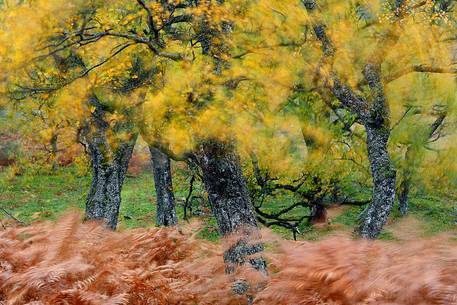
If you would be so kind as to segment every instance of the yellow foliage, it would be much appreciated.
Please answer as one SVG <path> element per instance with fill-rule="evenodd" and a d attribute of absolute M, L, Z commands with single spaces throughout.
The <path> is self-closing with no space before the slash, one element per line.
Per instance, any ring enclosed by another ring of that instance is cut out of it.
<path fill-rule="evenodd" d="M 83 177 L 81 176 L 86 176 L 89 172 L 89 168 L 90 168 L 89 164 L 89 160 L 88 160 L 86 155 L 82 154 L 84 155 L 82 155 L 75 157 L 74 163 L 77 175 Z"/>
<path fill-rule="evenodd" d="M 177 154 L 191 149 L 202 138 L 217 138 L 224 141 L 235 139 L 242 155 L 256 154 L 260 161 L 277 171 L 298 171 L 297 159 L 318 165 L 320 151 L 307 152 L 305 140 L 312 139 L 314 144 L 327 149 L 332 145 L 332 134 L 327 128 L 285 112 L 288 100 L 298 84 L 307 89 L 316 89 L 317 69 L 324 79 L 334 73 L 358 94 L 365 96 L 368 90 L 362 72 L 365 65 L 372 60 L 382 62 L 382 74 L 393 123 L 400 120 L 406 106 L 413 105 L 429 111 L 438 100 L 447 105 L 451 114 L 457 114 L 455 77 L 451 74 L 428 76 L 403 70 L 416 64 L 434 67 L 453 67 L 455 45 L 447 40 L 455 33 L 451 18 L 442 12 L 433 11 L 433 1 L 427 1 L 416 8 L 403 11 L 393 10 L 383 1 L 345 1 L 333 0 L 319 1 L 319 12 L 310 16 L 300 1 L 268 0 L 228 0 L 224 2 L 209 0 L 171 12 L 158 1 L 145 1 L 150 9 L 147 13 L 136 1 L 28 0 L 0 12 L 0 94 L 15 84 L 30 80 L 29 74 L 36 73 L 44 85 L 64 84 L 60 90 L 39 95 L 40 99 L 48 102 L 47 115 L 52 118 L 49 128 L 54 128 L 61 121 L 82 122 L 96 110 L 86 102 L 92 93 L 112 107 L 105 116 L 111 127 L 109 138 L 112 145 L 128 138 L 127 134 L 114 132 L 119 123 L 134 122 L 152 140 L 163 141 Z M 320 43 L 311 29 L 315 22 L 323 22 L 335 49 L 331 65 L 324 65 Z M 72 53 L 79 56 L 85 65 L 63 71 L 58 62 Z M 60 52 L 59 36 L 73 32 L 71 46 Z M 172 26 L 165 24 L 173 14 L 190 15 L 190 19 Z M 83 43 L 74 40 L 82 26 L 87 26 Z M 127 82 L 138 85 L 140 89 L 120 93 Z M 407 8 L 419 5 L 418 1 L 406 1 Z M 52 51 L 57 55 L 34 60 Z M 49 140 L 49 134 L 44 130 L 41 137 Z M 154 71 L 144 82 L 145 73 Z M 408 140 L 398 136 L 397 141 Z M 398 74 L 392 82 L 388 79 Z"/>
<path fill-rule="evenodd" d="M 195 144 L 193 140 L 193 136 L 191 132 L 187 126 L 181 123 L 176 121 L 172 121 L 167 127 L 164 133 L 161 135 L 164 142 L 169 144 L 171 150 L 177 154 L 181 154 L 185 152 L 193 149 Z"/>

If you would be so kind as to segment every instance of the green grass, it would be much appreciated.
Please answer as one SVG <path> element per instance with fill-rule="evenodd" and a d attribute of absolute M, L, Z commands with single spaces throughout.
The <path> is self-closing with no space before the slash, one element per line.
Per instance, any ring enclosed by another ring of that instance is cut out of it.
<path fill-rule="evenodd" d="M 122 191 L 122 202 L 119 217 L 119 228 L 128 228 L 149 227 L 155 225 L 156 203 L 155 193 L 152 174 L 150 175 L 146 174 L 142 174 L 136 177 L 127 177 Z"/>
<path fill-rule="evenodd" d="M 380 233 L 378 239 L 386 241 L 394 241 L 399 240 L 395 237 L 394 233 L 389 230 L 385 229 Z"/>
<path fill-rule="evenodd" d="M 457 226 L 454 222 L 457 218 L 457 214 L 455 208 L 455 203 L 432 196 L 426 197 L 411 197 L 409 204 L 409 214 L 415 216 L 423 223 L 425 236 L 435 235 L 444 232 L 455 231 Z M 333 220 L 334 222 L 350 228 L 351 227 L 355 227 L 358 223 L 358 219 L 364 208 L 365 207 L 351 207 Z M 385 240 L 395 240 L 394 233 L 384 229 L 379 238 Z M 395 205 L 391 217 L 393 221 L 400 221 L 401 217 Z"/>
<path fill-rule="evenodd" d="M 70 208 L 75 208 L 83 210 L 87 194 L 90 188 L 90 177 L 78 177 L 74 169 L 70 168 L 59 169 L 55 175 L 46 175 L 42 174 L 17 176 L 12 180 L 6 180 L 6 173 L 0 173 L 0 206 L 5 209 L 15 217 L 25 223 L 30 223 L 34 221 L 54 220 Z M 144 173 L 136 177 L 126 177 L 122 192 L 122 202 L 119 217 L 119 230 L 134 228 L 155 226 L 156 200 L 152 174 Z M 175 181 L 175 196 L 177 203 L 177 212 L 179 220 L 183 220 L 183 203 L 188 191 L 187 181 L 181 175 L 177 175 Z M 214 241 L 218 239 L 217 229 L 214 219 L 210 218 L 203 230 L 197 236 Z M 0 220 L 9 219 L 8 215 L 0 211 Z M 195 184 L 195 193 L 201 192 L 201 185 Z"/>
<path fill-rule="evenodd" d="M 455 222 L 457 219 L 456 203 L 430 196 L 428 197 L 422 197 L 412 198 L 410 201 L 410 213 L 419 217 L 424 221 L 426 235 L 433 235 L 442 232 L 455 230 L 457 226 Z"/>
<path fill-rule="evenodd" d="M 301 236 L 298 236 L 302 239 L 312 241 L 317 241 L 322 239 L 330 235 L 336 231 L 330 226 L 326 226 L 322 229 L 313 227 L 314 226 L 308 226 L 306 230 L 304 230 Z"/>
<path fill-rule="evenodd" d="M 89 179 L 85 177 L 78 177 L 70 170 L 62 170 L 58 174 L 53 176 L 45 175 L 35 175 L 31 176 L 27 175 L 17 177 L 13 180 L 7 181 L 5 175 L 0 175 L 0 206 L 9 211 L 17 218 L 27 223 L 35 220 L 54 219 L 64 211 L 70 207 L 79 208 L 83 208 L 84 199 L 89 185 Z M 1 214 L 0 219 L 8 218 L 5 214 Z"/>
<path fill-rule="evenodd" d="M 73 168 L 62 169 L 55 175 L 27 175 L 19 176 L 12 180 L 6 180 L 6 173 L 0 173 L 0 206 L 25 223 L 42 220 L 53 220 L 70 208 L 84 209 L 85 199 L 90 186 L 90 177 L 78 177 Z M 152 174 L 144 173 L 136 177 L 127 177 L 122 192 L 122 203 L 119 218 L 119 229 L 124 229 L 155 226 L 156 202 Z M 451 232 L 457 228 L 454 222 L 457 218 L 455 204 L 435 197 L 413 197 L 410 202 L 410 213 L 423 222 L 425 235 L 433 235 L 442 232 Z M 364 207 L 348 207 L 343 213 L 332 219 L 332 224 L 336 224 L 344 230 L 351 230 L 358 225 L 358 218 Z M 175 195 L 177 202 L 177 212 L 179 219 L 183 220 L 183 203 L 188 191 L 188 181 L 178 169 L 174 181 Z M 299 239 L 318 240 L 337 231 L 338 226 L 326 226 L 318 228 L 304 224 L 300 228 Z M 215 220 L 211 217 L 207 217 L 203 220 L 204 226 L 197 236 L 212 241 L 217 241 L 219 237 Z M 273 213 L 291 204 L 296 199 L 279 196 L 265 203 L 263 210 Z M 273 231 L 285 238 L 293 238 L 289 230 L 278 227 L 272 227 Z M 388 228 L 382 232 L 380 239 L 387 240 L 395 240 L 395 233 Z M 290 217 L 299 216 L 308 213 L 307 209 L 298 209 L 291 212 Z M 394 222 L 401 218 L 395 209 L 391 216 Z M 195 188 L 200 195 L 203 191 L 201 185 L 197 184 Z M 7 214 L 0 212 L 0 220 L 9 218 Z"/>
<path fill-rule="evenodd" d="M 1 206 L 11 213 L 18 219 L 27 223 L 39 220 L 55 219 L 69 208 L 76 208 L 83 209 L 85 200 L 90 187 L 90 177 L 78 177 L 71 168 L 69 169 L 62 169 L 55 175 L 30 175 L 19 176 L 8 182 L 4 176 L 0 176 L 0 198 Z M 122 202 L 119 220 L 119 227 L 131 228 L 149 226 L 154 225 L 155 209 L 155 198 L 152 175 L 144 174 L 134 178 L 127 176 L 122 193 Z M 0 219 L 8 218 L 6 214 L 1 214 Z"/>
<path fill-rule="evenodd" d="M 198 232 L 197 237 L 210 241 L 214 242 L 218 242 L 220 240 L 216 222 L 214 218 L 210 217 L 211 218 L 208 218 L 204 225 L 202 229 Z"/>
<path fill-rule="evenodd" d="M 341 224 L 345 226 L 351 227 L 355 227 L 358 223 L 358 220 L 360 215 L 363 211 L 364 210 L 364 206 L 361 207 L 357 206 L 352 206 L 340 215 L 334 218 L 333 222 L 336 223 Z"/>

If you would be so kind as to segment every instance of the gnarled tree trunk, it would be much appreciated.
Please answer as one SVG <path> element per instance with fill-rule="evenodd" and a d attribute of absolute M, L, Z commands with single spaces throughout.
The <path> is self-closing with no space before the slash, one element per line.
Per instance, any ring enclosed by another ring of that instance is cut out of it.
<path fill-rule="evenodd" d="M 393 206 L 395 198 L 396 176 L 396 172 L 389 155 L 387 148 L 390 132 L 389 128 L 385 126 L 374 126 L 366 125 L 368 154 L 373 179 L 372 198 L 372 202 L 364 213 L 364 217 L 363 222 L 359 229 L 359 233 L 363 237 L 372 239 L 377 237 L 381 231 L 389 216 Z"/>
<path fill-rule="evenodd" d="M 322 63 L 328 71 L 319 75 L 324 79 L 324 84 L 342 104 L 342 106 L 358 117 L 364 126 L 367 134 L 366 142 L 368 149 L 368 153 L 373 181 L 372 202 L 364 212 L 361 226 L 357 229 L 363 238 L 376 238 L 381 232 L 383 226 L 386 222 L 394 204 L 395 192 L 396 171 L 391 161 L 387 148 L 390 132 L 390 124 L 389 105 L 385 97 L 381 65 L 386 55 L 387 46 L 394 46 L 399 37 L 392 32 L 385 34 L 378 42 L 379 46 L 374 48 L 362 72 L 369 88 L 369 95 L 362 96 L 339 78 L 333 67 L 336 49 L 331 39 L 326 32 L 326 25 L 319 18 L 313 25 L 314 32 L 321 45 L 324 59 Z M 302 0 L 307 11 L 312 14 L 318 10 L 317 0 Z M 397 0 L 395 4 L 397 18 L 401 13 L 404 0 Z"/>
<path fill-rule="evenodd" d="M 86 220 L 101 220 L 105 221 L 107 227 L 111 229 L 116 229 L 121 201 L 121 193 L 122 187 L 137 137 L 137 133 L 132 133 L 132 127 L 128 124 L 117 124 L 114 128 L 105 120 L 105 110 L 103 104 L 93 95 L 88 102 L 94 109 L 88 122 L 79 132 L 79 137 L 86 150 L 91 162 L 92 172 L 92 178 L 91 187 L 86 200 L 86 212 L 85 216 Z M 118 139 L 116 144 L 111 144 L 113 139 L 108 139 L 110 128 L 117 132 L 130 132 L 130 138 L 121 142 Z"/>
<path fill-rule="evenodd" d="M 252 242 L 260 237 L 258 230 L 255 213 L 250 198 L 245 178 L 243 176 L 239 159 L 232 145 L 212 140 L 203 142 L 200 146 L 200 150 L 197 154 L 198 161 L 203 173 L 203 180 L 209 199 L 212 211 L 217 221 L 219 231 L 222 236 L 228 236 L 235 234 L 236 238 L 224 254 L 224 260 L 227 266 L 226 273 L 232 273 L 237 266 L 245 264 L 248 261 L 255 269 L 266 272 L 266 265 L 264 259 L 260 257 L 253 258 L 252 255 L 263 251 L 263 244 L 259 242 Z M 248 260 L 247 256 L 251 256 Z"/>
<path fill-rule="evenodd" d="M 160 226 L 171 226 L 177 224 L 177 218 L 175 206 L 175 200 L 173 192 L 171 169 L 170 158 L 165 154 L 156 148 L 150 145 L 150 149 L 153 171 L 157 202 L 156 224 Z"/>
<path fill-rule="evenodd" d="M 312 206 L 310 215 L 309 222 L 312 224 L 324 223 L 327 222 L 327 212 L 326 208 L 323 204 L 319 203 L 316 203 L 316 204 Z"/>
<path fill-rule="evenodd" d="M 121 201 L 121 192 L 128 166 L 133 150 L 135 143 L 134 139 L 128 142 L 121 144 L 115 153 L 112 159 L 106 157 L 100 149 L 95 143 L 89 142 L 88 149 L 91 160 L 92 168 L 92 178 L 91 187 L 86 202 L 86 219 L 93 219 L 105 221 L 108 228 L 112 229 L 116 229 Z"/>

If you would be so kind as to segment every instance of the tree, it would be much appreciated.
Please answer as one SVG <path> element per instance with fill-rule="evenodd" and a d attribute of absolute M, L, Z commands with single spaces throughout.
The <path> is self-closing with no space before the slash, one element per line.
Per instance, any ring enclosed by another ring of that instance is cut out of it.
<path fill-rule="evenodd" d="M 246 182 L 242 172 L 239 158 L 230 144 L 212 140 L 207 140 L 201 144 L 199 151 L 196 154 L 198 162 L 203 172 L 203 180 L 209 199 L 213 213 L 217 220 L 219 231 L 222 236 L 229 236 L 235 234 L 240 234 L 239 239 L 231 245 L 224 253 L 224 260 L 227 265 L 227 272 L 232 273 L 237 265 L 243 265 L 247 257 L 263 251 L 263 244 L 253 242 L 252 238 L 258 238 L 257 225 L 256 216 L 250 198 Z M 265 261 L 261 258 L 254 257 L 249 259 L 250 264 L 259 270 L 266 271 Z"/>
<path fill-rule="evenodd" d="M 90 98 L 89 104 L 93 107 L 91 117 L 80 130 L 79 134 L 81 141 L 84 145 L 91 160 L 92 176 L 91 187 L 87 197 L 86 206 L 86 219 L 91 220 L 101 220 L 105 221 L 108 227 L 114 230 L 117 225 L 119 212 L 121 201 L 121 192 L 128 166 L 138 134 L 132 130 L 131 122 L 121 123 L 116 121 L 115 126 L 111 126 L 108 120 L 109 112 L 103 107 L 107 107 L 95 96 Z M 121 135 L 121 139 L 114 142 L 115 137 Z M 111 131 L 116 133 L 110 137 Z"/>
<path fill-rule="evenodd" d="M 177 224 L 178 221 L 176 213 L 172 182 L 171 163 L 169 156 L 153 146 L 149 146 L 150 150 L 153 170 L 155 190 L 156 190 L 157 204 L 157 209 L 156 224 L 160 226 L 171 226 Z"/>
<path fill-rule="evenodd" d="M 151 159 L 157 203 L 156 224 L 160 226 L 171 226 L 177 224 L 177 218 L 175 204 L 175 200 L 173 192 L 171 166 L 171 161 L 168 155 L 161 150 L 162 146 L 160 143 L 160 134 L 151 135 L 146 132 L 145 121 L 146 113 L 141 113 L 135 121 L 141 135 L 148 143 Z M 120 90 L 126 97 L 133 90 L 150 85 L 156 86 L 157 78 L 160 78 L 160 69 L 154 65 L 150 66 L 144 63 L 141 57 L 136 57 L 133 62 L 131 68 L 133 75 L 124 76 L 121 82 L 123 84 Z M 134 107 L 141 109 L 146 95 L 145 92 L 141 91 L 138 104 Z"/>
<path fill-rule="evenodd" d="M 444 126 L 444 122 L 446 118 L 446 111 L 437 109 L 437 115 L 434 121 L 415 137 L 420 137 L 415 141 L 411 141 L 407 146 L 405 154 L 404 162 L 401 173 L 401 181 L 398 188 L 398 207 L 400 214 L 404 216 L 407 215 L 409 207 L 408 201 L 412 185 L 413 180 L 417 174 L 418 169 L 420 169 L 422 160 L 424 155 L 423 151 L 427 145 L 439 140 L 439 138 L 443 136 L 442 131 Z"/>
<path fill-rule="evenodd" d="M 237 187 L 236 196 L 246 196 L 246 183 L 242 177 L 241 160 L 247 160 L 254 154 L 262 165 L 268 164 L 268 170 L 282 168 L 292 177 L 298 160 L 305 159 L 306 153 L 291 155 L 288 144 L 304 140 L 305 131 L 315 127 L 313 121 L 306 125 L 308 117 L 285 113 L 281 110 L 296 89 L 318 93 L 330 112 L 343 119 L 342 128 L 346 131 L 363 126 L 366 153 L 373 178 L 372 203 L 367 209 L 359 231 L 363 237 L 374 238 L 379 234 L 391 210 L 395 196 L 396 178 L 391 146 L 392 120 L 396 119 L 406 102 L 405 91 L 420 89 L 410 81 L 411 74 L 454 74 L 448 42 L 439 40 L 439 35 L 452 33 L 452 18 L 440 8 L 443 2 L 380 1 L 375 3 L 326 1 L 320 8 L 315 1 L 303 1 L 308 15 L 299 1 L 260 0 L 255 2 L 243 0 L 223 1 L 113 1 L 108 4 L 103 1 L 41 1 L 18 3 L 2 13 L 2 33 L 0 41 L 5 44 L 19 31 L 23 31 L 25 39 L 13 41 L 10 52 L 0 49 L 2 67 L 8 71 L 2 84 L 7 83 L 11 92 L 42 97 L 48 94 L 57 97 L 68 93 L 75 84 L 87 84 L 73 103 L 79 105 L 87 124 L 81 124 L 81 134 L 98 143 L 108 143 L 104 158 L 110 162 L 116 159 L 116 151 L 135 138 L 138 130 L 148 138 L 147 142 L 175 160 L 191 160 L 203 167 L 208 193 L 213 193 L 212 206 L 221 227 L 225 226 L 222 209 L 228 202 L 224 191 L 213 184 Z M 235 201 L 250 211 L 243 217 L 233 216 L 241 223 L 254 228 L 249 197 Z M 61 62 L 72 57 L 80 60 L 69 68 L 62 67 Z M 225 166 L 233 177 L 218 181 Z M 423 37 L 435 41 L 434 45 L 424 45 Z M 313 148 L 313 140 L 305 137 L 306 146 Z M 392 94 L 399 101 L 399 107 L 392 103 Z M 22 22 L 32 27 L 32 31 L 25 31 Z M 439 90 L 450 95 L 449 87 Z M 344 155 L 344 148 L 337 152 Z"/>
<path fill-rule="evenodd" d="M 126 168 L 136 137 L 134 111 L 148 106 L 148 101 L 138 103 L 130 101 L 115 92 L 123 88 L 122 79 L 139 78 L 132 67 L 132 58 L 141 58 L 143 63 L 154 68 L 157 73 L 147 87 L 154 98 L 152 102 L 157 105 L 157 93 L 164 94 L 167 88 L 172 94 L 166 98 L 181 107 L 164 113 L 173 116 L 172 124 L 182 114 L 187 121 L 192 121 L 208 108 L 203 104 L 211 102 L 205 82 L 215 75 L 220 61 L 213 62 L 214 58 L 221 54 L 220 48 L 214 47 L 217 35 L 210 36 L 211 32 L 221 33 L 223 10 L 217 10 L 220 5 L 211 2 L 198 4 L 190 1 L 152 5 L 141 1 L 130 3 L 120 1 L 107 5 L 103 2 L 94 4 L 72 3 L 78 8 L 61 14 L 56 12 L 49 27 L 40 27 L 36 34 L 39 38 L 29 43 L 46 44 L 40 53 L 29 53 L 35 66 L 42 67 L 45 72 L 39 84 L 32 86 L 19 85 L 19 89 L 29 94 L 47 94 L 55 92 L 64 92 L 73 84 L 88 78 L 92 89 L 87 92 L 87 107 L 90 111 L 90 119 L 80 127 L 80 135 L 91 157 L 94 178 L 86 206 L 88 218 L 101 218 L 106 220 L 111 228 L 115 228 L 120 201 L 120 191 Z M 234 223 L 228 226 L 219 216 L 221 231 L 225 236 L 246 225 L 256 227 L 254 218 L 242 213 L 252 211 L 244 179 L 233 147 L 229 144 L 230 149 L 225 153 L 213 150 L 212 141 L 205 141 L 210 135 L 195 134 L 196 143 L 202 143 L 201 153 L 203 157 L 201 164 L 206 179 L 207 189 L 211 194 L 214 214 L 221 216 L 228 203 L 239 205 L 243 210 L 234 209 L 235 215 L 225 215 L 232 218 Z M 84 65 L 74 69 L 56 81 L 48 67 L 48 60 L 54 53 L 77 53 Z M 208 76 L 200 80 L 197 75 L 188 75 L 194 89 L 200 90 L 200 96 L 175 88 L 177 84 L 166 81 L 166 76 L 176 71 L 181 71 L 189 67 L 208 72 Z M 226 167 L 232 181 L 228 183 L 238 195 L 238 200 L 227 200 L 228 195 L 222 188 L 213 188 L 214 184 L 224 185 L 224 178 L 217 174 Z M 237 258 L 228 256 L 228 263 L 237 263 L 248 254 L 244 242 L 241 250 L 227 252 L 237 252 Z M 162 116 L 155 114 L 161 109 L 156 105 L 147 117 L 156 122 L 162 122 Z M 204 51 L 199 58 L 195 58 L 197 45 Z M 49 35 L 48 29 L 61 32 L 61 35 Z M 42 22 L 47 18 L 41 15 L 32 21 Z M 113 47 L 111 54 L 105 55 L 106 46 Z M 33 5 L 34 9 L 43 8 L 41 2 Z M 17 9 L 27 11 L 28 7 L 24 4 Z M 185 150 L 192 151 L 194 147 L 184 145 Z M 27 80 L 27 73 L 19 76 Z M 21 55 L 26 54 L 26 49 L 21 49 Z M 150 132 L 152 143 L 155 133 Z M 165 86 L 159 83 L 165 80 Z"/>
<path fill-rule="evenodd" d="M 390 213 L 395 199 L 396 172 L 387 147 L 391 132 L 390 113 L 390 106 L 386 96 L 385 89 L 386 83 L 411 72 L 432 73 L 454 73 L 449 58 L 439 58 L 446 67 L 427 66 L 428 62 L 414 65 L 414 61 L 424 59 L 415 51 L 404 54 L 399 53 L 405 51 L 404 44 L 411 42 L 411 38 L 419 28 L 435 31 L 440 31 L 428 19 L 417 21 L 413 18 L 422 7 L 428 5 L 428 0 L 417 4 L 411 4 L 407 1 L 396 1 L 385 14 L 386 22 L 381 22 L 381 18 L 377 19 L 374 14 L 383 14 L 379 8 L 371 8 L 367 5 L 358 5 L 359 11 L 368 16 L 367 26 L 357 27 L 357 23 L 350 14 L 345 18 L 340 12 L 344 13 L 346 9 L 352 9 L 352 5 L 344 5 L 338 6 L 333 3 L 327 3 L 326 12 L 319 12 L 319 6 L 316 1 L 303 0 L 303 3 L 309 13 L 315 36 L 321 44 L 322 56 L 318 69 L 318 76 L 322 78 L 324 87 L 332 92 L 344 108 L 356 115 L 365 129 L 367 135 L 366 142 L 373 181 L 372 203 L 365 212 L 363 222 L 359 229 L 360 235 L 367 238 L 374 238 L 378 236 Z M 328 25 L 323 20 L 326 13 L 332 13 L 332 7 L 336 13 L 335 23 L 350 28 L 351 34 L 355 36 L 354 41 L 344 34 L 339 37 L 334 34 L 328 35 Z M 389 61 L 397 58 L 405 58 L 409 65 L 405 70 L 397 71 L 387 76 L 383 75 L 383 66 L 387 65 Z M 356 46 L 360 48 L 358 57 L 351 63 L 351 58 Z M 369 32 L 371 27 L 380 27 L 371 33 Z M 358 80 L 358 73 L 363 74 L 363 79 Z M 426 52 L 421 45 L 421 50 L 431 55 L 430 50 Z M 339 44 L 333 43 L 336 37 Z M 434 41 L 444 47 L 442 42 Z M 341 68 L 349 70 L 347 74 Z M 391 50 L 397 51 L 394 55 Z M 401 25 L 407 23 L 407 27 Z"/>
<path fill-rule="evenodd" d="M 77 126 L 81 120 L 82 109 L 77 104 L 72 107 L 67 103 L 69 99 L 77 99 L 81 97 L 76 91 L 66 95 L 45 94 L 39 95 L 31 94 L 26 90 L 11 90 L 8 95 L 10 100 L 6 108 L 9 114 L 9 121 L 12 127 L 20 132 L 26 144 L 25 153 L 20 163 L 36 168 L 38 170 L 55 172 L 59 163 L 68 164 L 80 150 L 76 141 L 77 133 Z M 68 70 L 77 65 L 78 58 L 71 53 L 67 58 L 62 58 L 56 55 L 53 56 L 53 65 L 58 67 L 58 71 Z M 29 84 L 39 83 L 40 78 L 43 76 L 41 69 L 31 70 Z M 79 84 L 73 84 L 72 88 L 78 90 Z M 57 75 L 54 79 L 58 79 Z"/>

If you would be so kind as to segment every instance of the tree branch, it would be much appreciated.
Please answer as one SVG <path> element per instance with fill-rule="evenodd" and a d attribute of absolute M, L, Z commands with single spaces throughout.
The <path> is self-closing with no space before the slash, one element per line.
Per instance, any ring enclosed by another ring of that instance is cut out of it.
<path fill-rule="evenodd" d="M 408 67 L 405 68 L 395 73 L 385 77 L 383 80 L 385 83 L 389 83 L 398 79 L 408 74 L 413 73 L 425 73 L 448 74 L 457 74 L 457 68 L 447 67 L 438 67 L 428 66 L 424 64 L 419 64 L 421 65 L 415 65 Z"/>
<path fill-rule="evenodd" d="M 411 110 L 414 107 L 410 106 L 409 106 L 406 111 L 405 111 L 400 119 L 392 126 L 390 130 L 393 131 L 401 122 L 407 115 Z"/>
<path fill-rule="evenodd" d="M 430 128 L 427 141 L 429 143 L 437 140 L 440 138 L 441 134 L 440 130 L 443 128 L 443 124 L 445 119 L 447 115 L 446 111 L 445 113 L 440 114 L 430 127 Z M 438 130 L 438 134 L 437 132 Z"/>
<path fill-rule="evenodd" d="M 333 70 L 333 65 L 335 49 L 331 40 L 327 35 L 325 30 L 326 26 L 321 23 L 313 23 L 313 29 L 317 39 L 321 42 L 321 46 L 323 53 L 323 57 L 318 68 L 318 73 L 324 80 L 324 84 L 342 104 L 344 106 L 363 120 L 368 120 L 370 116 L 368 108 L 368 104 L 362 97 L 358 95 L 348 86 L 342 83 L 339 78 Z M 312 14 L 316 12 L 318 7 L 315 0 L 302 0 L 303 3 L 308 12 Z M 327 73 L 322 73 L 323 67 L 321 66 L 326 66 Z"/>
<path fill-rule="evenodd" d="M 150 33 L 154 35 L 154 39 L 155 38 L 157 42 L 159 37 L 158 35 L 159 33 L 156 27 L 155 26 L 152 11 L 145 3 L 143 0 L 137 0 L 137 2 L 147 13 L 147 22 Z"/>
<path fill-rule="evenodd" d="M 26 94 L 28 93 L 32 94 L 41 93 L 52 92 L 60 89 L 72 83 L 78 79 L 82 78 L 86 76 L 93 70 L 103 65 L 119 54 L 126 49 L 135 43 L 131 43 L 125 45 L 111 55 L 100 62 L 86 69 L 84 72 L 69 80 L 68 80 L 57 86 L 49 87 L 27 87 L 18 85 L 19 88 L 23 89 L 22 91 L 18 91 L 18 93 L 22 93 Z"/>

